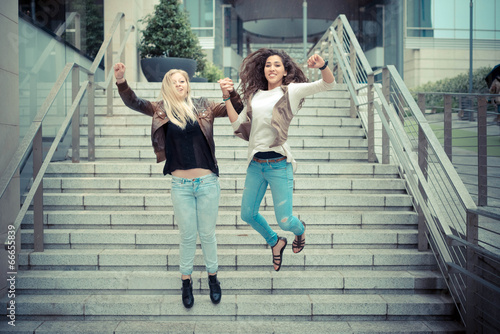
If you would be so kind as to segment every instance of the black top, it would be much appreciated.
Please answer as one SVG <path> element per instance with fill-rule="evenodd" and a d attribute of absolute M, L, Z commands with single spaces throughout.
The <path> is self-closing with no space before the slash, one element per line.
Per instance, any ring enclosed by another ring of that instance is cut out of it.
<path fill-rule="evenodd" d="M 165 148 L 166 160 L 163 172 L 164 175 L 169 174 L 177 169 L 184 170 L 195 168 L 202 168 L 211 170 L 218 176 L 219 174 L 218 169 L 214 162 L 209 145 L 197 121 L 193 123 L 188 122 L 184 130 L 171 122 L 169 122 L 163 126 L 165 133 Z"/>

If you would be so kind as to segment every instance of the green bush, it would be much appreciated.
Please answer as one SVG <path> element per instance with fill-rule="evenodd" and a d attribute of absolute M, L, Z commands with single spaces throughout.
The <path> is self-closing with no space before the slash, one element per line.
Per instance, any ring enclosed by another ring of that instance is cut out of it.
<path fill-rule="evenodd" d="M 465 72 L 453 77 L 427 83 L 412 89 L 413 92 L 438 92 L 461 93 L 469 93 L 469 73 Z M 493 68 L 487 67 L 482 67 L 473 71 L 473 84 L 472 93 L 488 93 L 488 88 L 484 79 L 491 70 Z"/>
<path fill-rule="evenodd" d="M 410 90 L 416 101 L 418 97 L 418 93 L 436 92 L 457 93 L 469 93 L 469 72 L 464 72 L 454 77 L 442 79 L 434 82 L 429 82 L 425 84 L 415 87 Z M 485 79 L 486 75 L 491 71 L 492 67 L 482 67 L 473 71 L 473 82 L 472 93 L 487 94 L 489 91 Z M 430 95 L 430 94 L 426 96 L 426 103 L 427 109 L 433 108 L 438 112 L 442 112 L 444 103 L 442 94 Z M 458 99 L 454 98 L 452 101 L 452 107 L 457 108 L 459 103 Z"/>
<path fill-rule="evenodd" d="M 207 78 L 209 83 L 210 82 L 216 82 L 220 79 L 224 78 L 224 74 L 222 70 L 220 69 L 214 64 L 208 61 L 203 72 L 201 72 L 201 77 Z"/>
<path fill-rule="evenodd" d="M 154 14 L 147 15 L 140 21 L 146 23 L 146 28 L 142 31 L 142 37 L 138 49 L 142 58 L 167 56 L 172 57 L 190 58 L 197 60 L 197 72 L 203 72 L 206 64 L 206 59 L 198 39 L 196 35 L 192 32 L 187 13 L 184 9 L 181 9 L 179 0 L 162 0 L 156 5 Z"/>

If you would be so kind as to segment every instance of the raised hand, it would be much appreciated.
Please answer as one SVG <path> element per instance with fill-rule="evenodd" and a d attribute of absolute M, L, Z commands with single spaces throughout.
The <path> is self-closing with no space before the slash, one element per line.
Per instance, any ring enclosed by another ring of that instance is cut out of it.
<path fill-rule="evenodd" d="M 124 82 L 124 75 L 126 67 L 125 66 L 123 63 L 116 63 L 114 66 L 114 75 L 118 83 L 118 81 Z"/>
<path fill-rule="evenodd" d="M 307 60 L 308 67 L 311 68 L 321 68 L 325 63 L 324 59 L 319 55 L 317 54 L 313 55 Z"/>

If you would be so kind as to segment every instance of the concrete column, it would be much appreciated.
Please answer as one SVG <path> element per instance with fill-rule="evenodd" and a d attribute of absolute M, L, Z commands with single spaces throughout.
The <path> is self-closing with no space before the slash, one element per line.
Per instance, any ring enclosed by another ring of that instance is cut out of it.
<path fill-rule="evenodd" d="M 0 49 L 0 141 L 2 145 L 0 157 L 0 174 L 2 174 L 17 149 L 19 142 L 19 52 L 18 41 L 19 37 L 18 32 L 18 1 L 14 0 L 8 0 L 0 2 L 0 36 L 0 45 L 5 46 Z M 7 287 L 6 273 L 10 271 L 7 265 L 7 252 L 4 250 L 3 243 L 6 237 L 8 226 L 13 223 L 20 207 L 20 185 L 19 178 L 17 175 L 13 180 L 0 202 L 0 296 L 6 295 Z"/>
<path fill-rule="evenodd" d="M 144 29 L 143 24 L 138 21 L 148 14 L 154 12 L 154 7 L 160 0 L 125 1 L 119 0 L 106 0 L 104 3 L 104 23 L 105 35 L 107 34 L 118 12 L 123 12 L 125 15 L 125 28 L 127 28 L 131 25 L 133 25 L 137 28 L 133 31 L 126 42 L 125 53 L 126 77 L 129 82 L 147 82 L 140 67 L 140 57 L 137 50 L 137 46 L 140 41 L 140 29 Z M 113 42 L 113 50 L 119 50 L 119 34 L 115 34 Z"/>

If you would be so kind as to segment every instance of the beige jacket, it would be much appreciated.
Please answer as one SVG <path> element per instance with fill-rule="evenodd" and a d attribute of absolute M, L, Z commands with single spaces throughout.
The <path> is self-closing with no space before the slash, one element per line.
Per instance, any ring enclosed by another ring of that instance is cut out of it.
<path fill-rule="evenodd" d="M 288 86 L 281 86 L 284 94 L 276 104 L 273 109 L 271 124 L 276 131 L 277 135 L 274 142 L 270 147 L 275 147 L 284 144 L 287 139 L 289 126 L 294 115 L 293 115 L 288 96 Z M 237 130 L 234 131 L 235 135 L 247 141 L 249 140 L 251 127 L 252 114 L 251 103 L 249 102 L 247 106 L 247 118 L 246 122 L 242 123 Z M 250 102 L 252 97 L 248 98 Z"/>
<path fill-rule="evenodd" d="M 275 137 L 271 139 L 272 143 L 268 145 L 270 149 L 286 156 L 287 162 L 292 163 L 294 172 L 297 166 L 287 141 L 289 126 L 294 116 L 300 108 L 300 99 L 313 94 L 331 89 L 336 85 L 335 81 L 332 83 L 327 83 L 321 79 L 314 82 L 308 83 L 293 84 L 293 89 L 289 86 L 281 86 L 283 94 L 273 106 L 270 125 L 273 128 Z M 252 108 L 252 100 L 255 95 L 252 95 L 249 99 L 245 109 L 241 114 L 237 121 L 232 123 L 235 135 L 250 142 L 248 150 L 247 161 L 249 164 L 255 151 L 255 146 L 252 145 L 253 139 L 250 138 L 252 126 L 252 119 L 253 115 Z M 251 135 L 256 136 L 256 134 Z"/>

